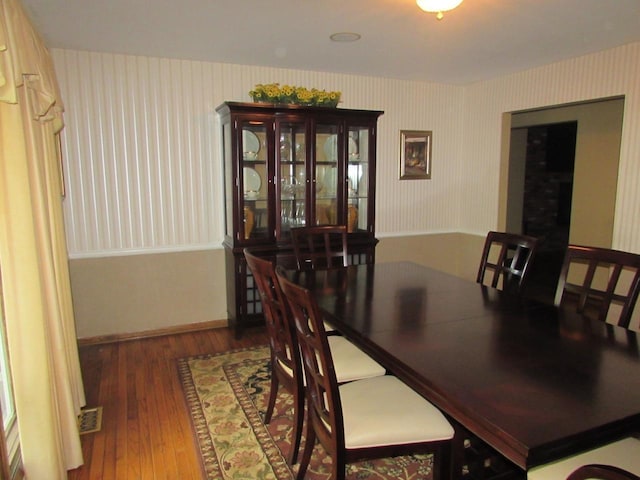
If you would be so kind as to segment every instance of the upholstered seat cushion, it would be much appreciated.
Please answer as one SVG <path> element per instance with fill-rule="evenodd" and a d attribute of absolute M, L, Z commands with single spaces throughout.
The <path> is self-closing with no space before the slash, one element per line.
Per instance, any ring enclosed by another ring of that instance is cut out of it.
<path fill-rule="evenodd" d="M 326 333 L 335 333 L 336 331 L 336 329 L 329 323 L 325 321 L 324 320 L 323 325 Z"/>
<path fill-rule="evenodd" d="M 603 464 L 615 466 L 621 468 L 637 475 L 640 475 L 640 440 L 632 437 L 629 437 L 586 452 L 537 467 L 532 468 L 527 475 L 527 480 L 553 480 L 566 479 L 569 474 L 576 470 L 580 466 L 588 464 Z"/>
<path fill-rule="evenodd" d="M 341 336 L 328 336 L 328 341 L 334 363 L 334 367 L 338 383 L 349 382 L 355 380 L 368 378 L 385 375 L 385 368 L 375 361 L 351 342 Z"/>
<path fill-rule="evenodd" d="M 344 419 L 345 441 L 346 448 L 360 448 L 374 446 L 452 439 L 455 431 L 442 413 L 434 406 L 393 375 L 386 375 L 344 384 L 339 387 Z"/>
<path fill-rule="evenodd" d="M 382 366 L 342 336 L 327 336 L 334 363 L 334 368 L 338 383 L 349 382 L 355 380 L 385 375 L 386 371 Z M 284 370 L 292 377 L 293 373 L 290 368 L 279 362 L 280 367 Z M 303 376 L 303 383 L 306 383 Z"/>

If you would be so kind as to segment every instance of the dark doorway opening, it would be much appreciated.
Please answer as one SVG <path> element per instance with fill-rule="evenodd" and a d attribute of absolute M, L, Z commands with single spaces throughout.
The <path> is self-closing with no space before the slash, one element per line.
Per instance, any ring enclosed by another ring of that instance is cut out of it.
<path fill-rule="evenodd" d="M 539 238 L 539 249 L 527 282 L 527 294 L 546 302 L 552 302 L 559 273 L 569 239 L 569 231 L 571 220 L 571 214 L 577 126 L 577 121 L 567 122 L 529 127 L 527 137 L 522 225 L 523 233 Z"/>
<path fill-rule="evenodd" d="M 506 167 L 501 175 L 501 198 L 505 199 L 503 220 L 507 232 L 528 233 L 543 237 L 540 258 L 533 261 L 532 290 L 551 302 L 557 283 L 557 276 L 564 254 L 558 245 L 566 245 L 569 239 L 574 243 L 612 248 L 623 119 L 625 100 L 623 96 L 562 105 L 546 106 L 529 110 L 514 111 L 505 116 L 511 131 L 508 154 L 503 157 L 501 167 Z M 528 197 L 540 196 L 539 201 L 555 202 L 555 223 L 549 233 L 540 228 L 535 218 L 530 215 L 524 221 L 525 174 L 527 156 L 536 158 L 544 163 L 540 173 L 554 175 L 540 185 L 528 188 Z M 569 160 L 551 161 L 547 172 L 547 150 L 551 150 L 551 159 L 556 158 L 554 152 L 562 152 L 567 142 L 570 146 L 569 157 L 562 153 L 558 156 Z M 568 124 L 580 125 L 574 142 L 572 128 Z M 544 187 L 552 184 L 558 188 L 545 191 Z M 569 172 L 574 162 L 575 172 Z M 570 142 L 563 141 L 568 134 Z M 545 127 L 537 132 L 537 126 Z"/>

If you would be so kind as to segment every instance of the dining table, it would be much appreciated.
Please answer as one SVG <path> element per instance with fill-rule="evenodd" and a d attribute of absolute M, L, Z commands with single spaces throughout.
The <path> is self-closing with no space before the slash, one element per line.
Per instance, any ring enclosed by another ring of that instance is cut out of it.
<path fill-rule="evenodd" d="M 287 271 L 289 278 L 313 293 L 327 322 L 441 410 L 455 427 L 453 479 L 501 478 L 524 479 L 528 469 L 604 444 L 637 431 L 640 420 L 640 357 L 636 332 L 612 325 L 578 313 L 572 308 L 555 306 L 509 293 L 411 262 L 391 262 L 358 265 L 324 270 Z"/>

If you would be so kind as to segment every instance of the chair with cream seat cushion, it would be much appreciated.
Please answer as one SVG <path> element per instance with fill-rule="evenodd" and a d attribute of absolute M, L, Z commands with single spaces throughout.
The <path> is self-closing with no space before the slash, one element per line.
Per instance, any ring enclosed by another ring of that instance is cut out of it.
<path fill-rule="evenodd" d="M 567 480 L 640 480 L 638 476 L 620 468 L 608 465 L 591 464 L 589 465 L 585 465 L 580 467 L 567 477 Z"/>
<path fill-rule="evenodd" d="M 528 471 L 527 476 L 527 480 L 554 480 L 565 479 L 580 467 L 593 464 L 608 465 L 614 466 L 627 471 L 636 475 L 640 475 L 640 440 L 633 437 L 628 437 L 585 452 L 537 467 L 535 467 Z"/>
<path fill-rule="evenodd" d="M 316 440 L 320 442 L 332 461 L 330 478 L 334 480 L 344 479 L 346 464 L 360 459 L 385 457 L 437 451 L 433 478 L 449 478 L 451 472 L 453 427 L 438 409 L 394 376 L 388 375 L 355 381 L 339 385 L 334 370 L 335 362 L 325 334 L 317 304 L 310 291 L 295 284 L 287 279 L 283 270 L 278 269 L 277 274 L 294 322 L 307 382 L 306 392 L 307 410 L 305 433 L 305 444 L 297 476 L 299 480 L 304 478 Z"/>
<path fill-rule="evenodd" d="M 265 424 L 270 422 L 275 406 L 279 385 L 282 384 L 294 397 L 293 431 L 292 444 L 287 460 L 291 464 L 295 463 L 299 448 L 302 430 L 304 403 L 304 372 L 301 365 L 300 355 L 293 325 L 275 273 L 275 268 L 272 262 L 258 257 L 245 248 L 244 253 L 247 263 L 253 274 L 261 298 L 270 345 L 271 379 L 270 394 L 265 415 Z M 384 375 L 386 372 L 384 368 L 346 339 L 338 335 L 328 335 L 328 341 L 335 358 L 336 374 L 339 382 L 345 382 L 357 379 Z"/>

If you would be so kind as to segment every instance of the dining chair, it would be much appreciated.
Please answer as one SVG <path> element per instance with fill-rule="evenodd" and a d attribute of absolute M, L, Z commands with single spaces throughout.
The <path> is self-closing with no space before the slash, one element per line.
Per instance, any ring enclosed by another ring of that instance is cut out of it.
<path fill-rule="evenodd" d="M 555 480 L 562 479 L 573 480 L 586 479 L 619 480 L 638 479 L 637 475 L 640 475 L 640 439 L 630 436 L 593 449 L 530 469 L 527 473 L 527 480 Z M 620 476 L 623 472 L 627 472 L 627 476 Z M 611 476 L 605 476 L 605 472 Z"/>
<path fill-rule="evenodd" d="M 291 233 L 294 253 L 299 270 L 309 269 L 328 268 L 348 265 L 347 238 L 347 230 L 345 225 L 318 225 L 292 228 Z"/>
<path fill-rule="evenodd" d="M 293 419 L 292 442 L 287 460 L 291 465 L 296 462 L 302 432 L 304 405 L 304 374 L 297 339 L 288 308 L 276 276 L 274 264 L 269 260 L 257 256 L 248 249 L 244 249 L 244 253 L 247 263 L 253 274 L 263 307 L 270 349 L 271 379 L 269 397 L 265 414 L 265 423 L 270 423 L 274 409 L 280 384 L 293 395 Z M 346 382 L 358 379 L 384 375 L 387 370 L 346 339 L 338 335 L 331 335 L 328 341 L 332 352 L 336 359 L 335 365 L 338 382 Z"/>
<path fill-rule="evenodd" d="M 595 308 L 599 320 L 606 321 L 612 304 L 619 306 L 620 310 L 617 325 L 627 328 L 630 322 L 640 289 L 640 255 L 621 251 L 603 248 L 569 245 L 566 252 L 563 264 L 561 269 L 554 302 L 556 306 L 572 302 L 576 303 L 577 311 L 581 313 Z M 624 272 L 629 272 L 629 277 L 626 281 L 622 279 Z M 582 273 L 578 274 L 578 265 L 582 265 Z M 580 277 L 580 281 L 572 281 L 575 277 Z"/>
<path fill-rule="evenodd" d="M 493 272 L 490 284 L 493 288 L 500 288 L 518 293 L 521 292 L 537 249 L 538 241 L 535 237 L 511 233 L 491 231 L 486 236 L 476 281 L 482 285 L 488 270 Z M 498 248 L 497 257 L 492 253 Z"/>
<path fill-rule="evenodd" d="M 617 467 L 609 465 L 589 464 L 580 467 L 568 476 L 566 480 L 587 480 L 591 479 L 600 480 L 640 480 L 640 477 L 632 473 Z"/>
<path fill-rule="evenodd" d="M 450 478 L 454 429 L 441 412 L 433 405 L 393 375 L 380 376 L 339 385 L 335 373 L 335 361 L 323 330 L 323 324 L 317 303 L 310 291 L 288 280 L 284 271 L 278 267 L 277 275 L 294 321 L 307 381 L 306 391 L 307 407 L 305 434 L 305 444 L 297 476 L 298 480 L 304 477 L 317 439 L 332 460 L 330 475 L 331 480 L 344 480 L 346 464 L 366 458 L 379 458 L 435 451 L 438 459 L 435 464 L 434 478 Z"/>

